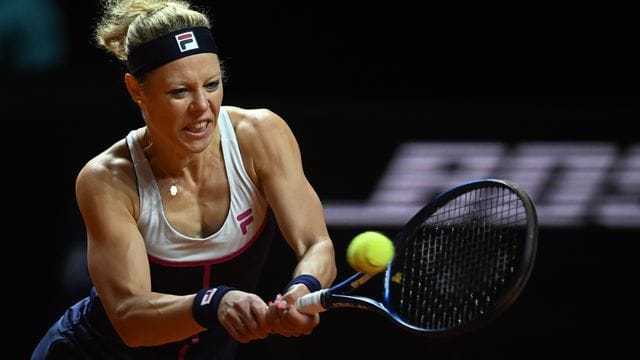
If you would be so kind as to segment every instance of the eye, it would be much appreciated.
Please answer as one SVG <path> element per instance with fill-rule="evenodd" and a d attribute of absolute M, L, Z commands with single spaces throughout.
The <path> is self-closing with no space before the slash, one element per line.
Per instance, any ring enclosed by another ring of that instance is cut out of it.
<path fill-rule="evenodd" d="M 210 91 L 217 89 L 219 85 L 219 80 L 214 80 L 216 81 L 212 81 L 206 84 L 205 87 L 208 90 L 212 90 Z"/>
<path fill-rule="evenodd" d="M 180 98 L 186 96 L 186 95 L 188 91 L 186 88 L 179 88 L 177 89 L 171 90 L 170 93 L 173 97 Z"/>

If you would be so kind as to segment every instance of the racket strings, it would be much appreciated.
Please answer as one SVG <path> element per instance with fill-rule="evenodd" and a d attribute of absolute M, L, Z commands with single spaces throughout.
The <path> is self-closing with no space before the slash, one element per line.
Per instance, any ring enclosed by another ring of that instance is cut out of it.
<path fill-rule="evenodd" d="M 508 188 L 496 186 L 476 189 L 453 198 L 420 223 L 407 240 L 407 245 L 394 262 L 393 269 L 394 294 L 391 301 L 394 311 L 407 323 L 425 329 L 449 329 L 461 326 L 481 317 L 500 302 L 500 297 L 510 285 L 517 271 L 518 260 L 526 230 L 527 215 L 520 197 Z"/>

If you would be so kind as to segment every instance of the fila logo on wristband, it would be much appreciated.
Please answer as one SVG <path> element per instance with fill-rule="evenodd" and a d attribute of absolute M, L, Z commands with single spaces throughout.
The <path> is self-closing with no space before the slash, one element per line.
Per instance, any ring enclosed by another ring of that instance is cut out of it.
<path fill-rule="evenodd" d="M 202 306 L 206 305 L 210 303 L 217 289 L 215 288 L 207 290 L 203 297 L 200 305 Z"/>
<path fill-rule="evenodd" d="M 189 50 L 198 49 L 199 47 L 195 36 L 193 32 L 189 30 L 189 32 L 182 33 L 175 36 L 176 41 L 181 52 L 184 52 Z"/>

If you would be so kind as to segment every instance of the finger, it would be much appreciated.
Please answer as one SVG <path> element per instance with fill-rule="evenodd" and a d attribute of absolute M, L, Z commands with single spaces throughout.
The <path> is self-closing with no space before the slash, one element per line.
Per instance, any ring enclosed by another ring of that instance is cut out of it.
<path fill-rule="evenodd" d="M 238 328 L 236 329 L 241 333 L 248 339 L 259 339 L 267 337 L 270 332 L 270 328 L 267 323 L 266 319 L 268 307 L 259 297 L 257 301 L 252 301 L 248 309 L 240 312 L 239 319 L 240 323 Z"/>
<path fill-rule="evenodd" d="M 269 333 L 260 328 L 255 325 L 250 325 L 242 320 L 235 328 L 235 332 L 238 336 L 237 337 L 238 342 L 247 343 L 253 340 L 266 338 Z"/>
<path fill-rule="evenodd" d="M 288 309 L 289 308 L 289 304 L 281 294 L 278 294 L 276 297 L 275 301 L 273 303 L 278 309 L 283 311 Z"/>
<path fill-rule="evenodd" d="M 287 325 L 293 330 L 295 335 L 306 335 L 310 334 L 315 327 L 319 324 L 319 314 L 304 314 L 293 309 L 288 312 L 287 319 Z"/>
<path fill-rule="evenodd" d="M 270 332 L 270 328 L 267 317 L 268 317 L 269 307 L 266 303 L 257 304 L 252 307 L 252 311 L 253 317 L 256 323 L 256 333 L 262 334 L 265 338 Z"/>
<path fill-rule="evenodd" d="M 266 324 L 265 319 L 258 322 L 252 319 L 244 323 L 244 328 L 240 331 L 243 331 L 246 336 L 252 339 L 265 338 L 269 333 L 269 328 Z"/>
<path fill-rule="evenodd" d="M 232 338 L 241 343 L 247 343 L 250 339 L 245 335 L 244 326 L 240 321 L 236 320 L 237 321 L 225 321 L 222 325 Z"/>
<path fill-rule="evenodd" d="M 267 312 L 266 319 L 266 321 L 268 325 L 272 330 L 276 328 L 279 328 L 282 321 L 282 311 L 277 308 L 275 304 L 271 303 L 270 302 L 269 308 Z"/>

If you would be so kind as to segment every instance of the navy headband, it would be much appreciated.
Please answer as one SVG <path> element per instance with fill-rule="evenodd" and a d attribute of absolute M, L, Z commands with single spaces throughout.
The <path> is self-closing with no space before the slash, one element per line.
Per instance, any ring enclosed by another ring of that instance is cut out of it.
<path fill-rule="evenodd" d="M 217 48 L 210 30 L 205 27 L 194 27 L 192 28 L 187 28 L 172 32 L 150 41 L 134 49 L 129 55 L 127 61 L 127 65 L 129 72 L 138 77 L 158 67 L 183 57 L 203 53 L 217 53 Z"/>

